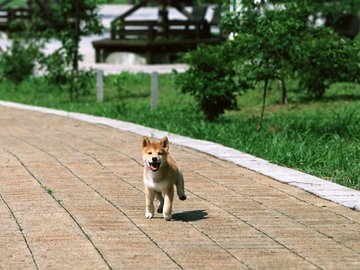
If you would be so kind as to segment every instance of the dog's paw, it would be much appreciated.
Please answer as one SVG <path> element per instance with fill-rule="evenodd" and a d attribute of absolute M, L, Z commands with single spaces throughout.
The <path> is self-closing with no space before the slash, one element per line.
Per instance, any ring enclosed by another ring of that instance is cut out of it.
<path fill-rule="evenodd" d="M 165 220 L 168 221 L 170 221 L 172 218 L 172 213 L 164 213 L 163 215 Z"/>
<path fill-rule="evenodd" d="M 187 197 L 184 193 L 183 195 L 181 195 L 180 194 L 179 199 L 183 201 L 187 199 Z"/>
<path fill-rule="evenodd" d="M 154 215 L 153 213 L 147 212 L 146 211 L 145 216 L 147 219 L 151 219 Z"/>

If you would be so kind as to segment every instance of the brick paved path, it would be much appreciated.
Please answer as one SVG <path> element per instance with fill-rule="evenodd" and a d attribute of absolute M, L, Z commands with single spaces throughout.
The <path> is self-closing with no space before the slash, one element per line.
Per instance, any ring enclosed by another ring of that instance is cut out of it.
<path fill-rule="evenodd" d="M 189 149 L 171 146 L 172 153 L 182 166 L 185 176 L 188 201 L 174 200 L 174 221 L 166 222 L 158 215 L 152 220 L 144 219 L 144 201 L 139 136 L 104 126 L 95 125 L 51 115 L 0 107 L 0 269 L 262 269 L 360 269 L 360 213 L 316 197 L 302 190 L 275 181 L 235 165 Z"/>

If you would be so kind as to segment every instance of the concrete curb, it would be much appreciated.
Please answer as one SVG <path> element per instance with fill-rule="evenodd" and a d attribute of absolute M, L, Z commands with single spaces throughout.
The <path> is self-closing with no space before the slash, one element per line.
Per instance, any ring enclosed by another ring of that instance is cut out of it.
<path fill-rule="evenodd" d="M 296 170 L 283 167 L 273 164 L 267 161 L 225 146 L 215 143 L 190 138 L 135 124 L 118 120 L 65 111 L 5 101 L 0 101 L 0 105 L 13 108 L 33 111 L 65 117 L 95 124 L 101 124 L 125 131 L 131 132 L 139 135 L 150 136 L 154 138 L 159 139 L 166 135 L 169 136 L 171 143 L 181 146 L 185 146 L 216 157 L 220 159 L 229 161 L 246 168 L 279 181 L 302 189 L 320 197 L 350 208 L 356 210 L 360 211 L 360 192 L 322 179 Z"/>

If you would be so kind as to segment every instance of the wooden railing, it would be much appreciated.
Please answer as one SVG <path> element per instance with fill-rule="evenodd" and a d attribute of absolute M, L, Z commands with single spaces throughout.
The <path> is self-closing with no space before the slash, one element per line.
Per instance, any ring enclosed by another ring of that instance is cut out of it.
<path fill-rule="evenodd" d="M 159 37 L 173 37 L 181 39 L 205 39 L 211 37 L 210 30 L 210 26 L 208 22 L 204 20 L 203 21 L 181 20 L 172 20 L 165 22 L 159 22 L 155 20 L 142 21 L 132 20 L 127 21 L 114 21 L 111 26 L 111 39 L 117 40 L 122 39 L 145 38 L 149 40 L 153 40 Z"/>
<path fill-rule="evenodd" d="M 29 19 L 30 17 L 30 12 L 28 8 L 0 8 L 0 30 L 8 32 L 9 31 L 12 24 L 15 20 L 24 19 Z"/>

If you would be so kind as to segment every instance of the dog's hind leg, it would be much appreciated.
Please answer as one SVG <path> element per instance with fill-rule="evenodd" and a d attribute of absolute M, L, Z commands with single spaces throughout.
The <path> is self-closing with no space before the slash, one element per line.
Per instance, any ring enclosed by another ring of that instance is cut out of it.
<path fill-rule="evenodd" d="M 159 205 L 157 211 L 159 213 L 163 213 L 164 201 L 164 200 L 163 196 L 161 192 L 156 192 L 155 196 L 158 201 L 159 201 Z"/>
<path fill-rule="evenodd" d="M 179 199 L 182 200 L 186 200 L 187 198 L 185 194 L 184 183 L 184 179 L 181 171 L 179 171 L 178 174 L 178 178 L 176 184 L 177 194 Z"/>

